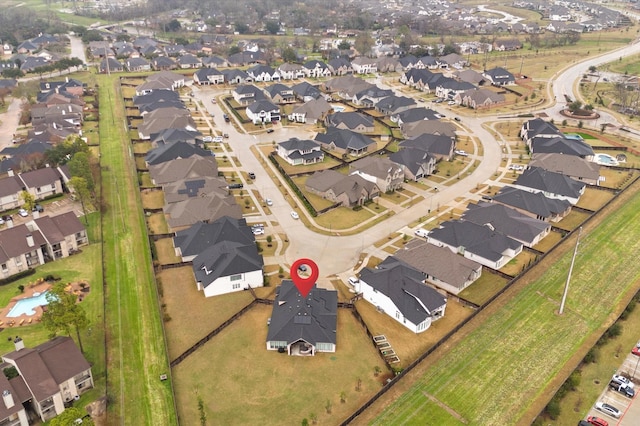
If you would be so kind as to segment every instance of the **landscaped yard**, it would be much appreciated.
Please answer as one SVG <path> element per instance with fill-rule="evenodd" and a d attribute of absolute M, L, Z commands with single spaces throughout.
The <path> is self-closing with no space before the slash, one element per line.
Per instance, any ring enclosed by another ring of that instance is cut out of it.
<path fill-rule="evenodd" d="M 313 413 L 317 416 L 319 424 L 337 424 L 378 391 L 387 375 L 374 376 L 374 370 L 376 366 L 385 371 L 384 365 L 361 326 L 348 310 L 339 308 L 337 330 L 337 351 L 333 353 L 321 353 L 313 357 L 292 357 L 266 349 L 267 319 L 271 316 L 272 306 L 256 305 L 235 322 L 173 369 L 178 407 L 181 423 L 190 425 L 199 424 L 198 397 L 203 399 L 207 419 L 215 419 L 215 424 L 298 424 Z M 327 401 L 331 401 L 331 414 L 327 414 L 325 408 Z M 345 392 L 345 403 L 340 402 L 340 393 Z M 359 378 L 361 382 L 361 391 L 355 390 Z"/>
<path fill-rule="evenodd" d="M 577 204 L 578 207 L 581 207 L 589 210 L 596 211 L 603 207 L 605 204 L 613 198 L 615 194 L 611 192 L 602 190 L 595 189 L 587 187 L 584 193 Z"/>
<path fill-rule="evenodd" d="M 360 224 L 374 216 L 373 214 L 365 209 L 358 211 L 354 211 L 353 209 L 345 207 L 339 207 L 316 217 L 315 220 L 318 225 L 330 228 L 335 231 L 338 231 L 356 226 Z"/>
<path fill-rule="evenodd" d="M 516 276 L 523 272 L 525 268 L 535 262 L 537 255 L 529 251 L 523 250 L 523 251 L 501 268 L 499 271 L 511 276 Z"/>
<path fill-rule="evenodd" d="M 141 195 L 142 205 L 144 209 L 159 209 L 163 207 L 164 203 L 164 192 L 159 189 L 146 189 L 141 191 Z"/>
<path fill-rule="evenodd" d="M 459 296 L 464 299 L 481 306 L 508 284 L 509 281 L 505 278 L 497 274 L 484 270 L 479 279 L 459 293 Z"/>
<path fill-rule="evenodd" d="M 431 360 L 427 359 L 419 371 L 425 373 L 409 387 L 409 381 L 401 388 L 408 390 L 377 418 L 374 424 L 405 424 L 410 418 L 412 423 L 457 424 L 499 424 L 529 423 L 544 406 L 552 394 L 545 390 L 559 385 L 573 368 L 564 368 L 568 362 L 576 363 L 580 358 L 573 355 L 579 351 L 583 356 L 594 341 L 626 305 L 639 286 L 640 264 L 633 261 L 640 246 L 636 224 L 640 217 L 640 195 L 635 187 L 635 194 L 624 194 L 616 205 L 620 209 L 603 218 L 600 225 L 588 226 L 583 235 L 573 271 L 571 287 L 564 315 L 557 315 L 575 240 L 575 236 L 564 246 L 562 252 L 546 257 L 535 269 L 528 280 L 524 279 L 487 311 L 482 313 L 476 329 L 471 325 L 458 344 L 450 345 Z M 449 410 L 441 413 L 426 410 L 430 395 Z M 514 399 L 514 388 L 519 396 Z"/>
<path fill-rule="evenodd" d="M 534 249 L 545 253 L 555 246 L 563 237 L 561 233 L 552 231 L 536 245 L 533 247 Z"/>

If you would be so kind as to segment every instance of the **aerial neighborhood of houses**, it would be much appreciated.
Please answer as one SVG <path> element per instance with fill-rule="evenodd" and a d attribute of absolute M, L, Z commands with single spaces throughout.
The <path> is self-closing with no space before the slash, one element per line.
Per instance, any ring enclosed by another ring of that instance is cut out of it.
<path fill-rule="evenodd" d="M 366 348 L 357 348 L 376 378 L 363 379 L 371 394 L 388 385 L 444 338 L 580 228 L 577 221 L 601 210 L 594 193 L 614 198 L 627 183 L 620 176 L 628 157 L 592 141 L 599 135 L 567 110 L 549 112 L 555 103 L 521 67 L 486 60 L 491 53 L 507 54 L 522 49 L 525 38 L 546 32 L 571 35 L 625 26 L 628 17 L 602 6 L 517 0 L 511 7 L 538 11 L 546 18 L 538 24 L 478 17 L 486 9 L 432 0 L 421 2 L 390 2 L 379 9 L 362 2 L 368 14 L 411 14 L 416 28 L 437 21 L 452 31 L 497 35 L 491 40 L 439 43 L 417 48 L 395 41 L 409 36 L 381 28 L 369 33 L 363 47 L 357 31 L 325 28 L 311 51 L 286 46 L 294 56 L 277 53 L 261 39 L 247 38 L 225 20 L 186 19 L 183 11 L 171 12 L 195 40 L 168 41 L 154 34 L 136 35 L 112 24 L 92 30 L 101 38 L 85 44 L 89 65 L 66 60 L 57 53 L 68 37 L 44 34 L 16 44 L 2 43 L 1 90 L 9 92 L 38 74 L 38 89 L 6 143 L 0 141 L 0 283 L 9 283 L 77 257 L 105 242 L 102 214 L 118 205 L 98 188 L 112 166 L 103 161 L 105 129 L 118 126 L 131 174 L 144 240 L 133 244 L 149 251 L 153 293 L 158 302 L 160 328 L 170 372 L 152 370 L 162 383 L 181 383 L 183 360 L 203 354 L 210 342 L 222 341 L 242 317 L 255 321 L 238 338 L 243 352 L 232 356 L 252 365 L 255 358 L 282 363 L 267 374 L 288 377 L 279 366 L 322 365 L 326 358 L 338 364 L 346 353 L 352 363 L 354 342 L 365 342 Z M 104 361 L 95 349 L 83 353 L 79 327 L 60 327 L 73 338 L 58 336 L 27 349 L 20 336 L 8 336 L 13 350 L 2 357 L 0 425 L 22 426 L 50 420 L 66 411 L 88 390 L 105 386 L 93 365 Z M 55 284 L 40 279 L 0 310 L 0 330 L 47 323 L 48 304 L 64 302 L 46 294 Z M 308 276 L 310 264 L 290 269 L 296 258 L 317 258 L 322 272 L 305 298 L 296 285 L 296 276 Z M 79 303 L 86 297 L 101 297 L 70 281 L 64 291 Z M 285 29 L 272 12 L 273 36 L 293 31 L 296 39 L 314 32 L 305 28 Z M 116 99 L 105 105 L 98 82 L 114 82 Z M 103 129 L 103 108 L 119 108 Z M 75 75 L 52 76 L 56 62 Z M 177 408 L 181 422 L 195 421 L 193 414 Z M 194 398 L 174 388 L 176 402 Z M 13 314 L 28 299 L 34 309 Z M 198 394 L 201 420 L 207 405 Z M 363 372 L 358 372 L 356 390 L 360 392 Z M 104 279 L 105 291 L 118 284 Z"/>

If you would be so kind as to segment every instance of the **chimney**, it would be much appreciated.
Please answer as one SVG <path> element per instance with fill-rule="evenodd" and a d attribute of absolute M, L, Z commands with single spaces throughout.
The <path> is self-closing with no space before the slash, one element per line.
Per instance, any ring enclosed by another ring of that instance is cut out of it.
<path fill-rule="evenodd" d="M 26 237 L 27 243 L 29 247 L 34 247 L 35 243 L 34 242 L 33 236 L 32 234 L 28 234 Z"/>
<path fill-rule="evenodd" d="M 25 348 L 23 340 L 18 336 L 15 337 L 14 342 L 15 350 L 18 351 L 19 351 Z"/>
<path fill-rule="evenodd" d="M 69 77 L 67 77 L 69 76 L 65 77 L 65 80 L 68 84 L 69 80 Z"/>
<path fill-rule="evenodd" d="M 6 407 L 8 409 L 12 408 L 15 404 L 11 393 L 9 390 L 4 390 L 2 394 L 3 400 Z"/>
<path fill-rule="evenodd" d="M 8 169 L 7 172 L 9 177 L 13 177 L 14 175 L 14 173 L 12 169 Z"/>

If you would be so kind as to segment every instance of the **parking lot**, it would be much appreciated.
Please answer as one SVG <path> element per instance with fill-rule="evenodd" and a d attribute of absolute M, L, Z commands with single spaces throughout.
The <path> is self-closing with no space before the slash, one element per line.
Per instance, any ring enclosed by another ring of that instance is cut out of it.
<path fill-rule="evenodd" d="M 602 383 L 604 388 L 603 392 L 596 402 L 600 401 L 611 405 L 617 408 L 622 413 L 619 419 L 613 417 L 598 410 L 593 406 L 586 415 L 588 416 L 596 416 L 605 420 L 611 425 L 628 426 L 637 426 L 640 422 L 640 403 L 637 395 L 632 399 L 626 397 L 620 393 L 609 388 L 609 381 Z M 627 352 L 627 355 L 616 374 L 620 374 L 631 378 L 635 385 L 636 392 L 639 390 L 640 386 L 640 357 Z"/>
<path fill-rule="evenodd" d="M 81 217 L 83 213 L 80 203 L 72 200 L 68 194 L 63 197 L 52 201 L 39 202 L 39 204 L 43 206 L 44 210 L 38 217 L 43 216 L 56 216 L 71 211 L 75 212 L 76 216 Z M 15 226 L 29 222 L 35 218 L 34 212 L 29 212 L 28 216 L 22 217 L 16 213 L 12 214 L 12 226 Z M 8 227 L 8 224 L 3 225 Z"/>

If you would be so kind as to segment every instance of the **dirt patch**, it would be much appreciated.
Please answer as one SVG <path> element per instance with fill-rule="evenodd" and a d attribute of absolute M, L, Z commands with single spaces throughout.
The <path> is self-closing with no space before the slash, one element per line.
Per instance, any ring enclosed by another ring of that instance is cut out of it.
<path fill-rule="evenodd" d="M 96 426 L 106 425 L 106 414 L 107 400 L 106 396 L 104 396 L 95 401 L 88 404 L 85 408 L 88 414 L 90 415 Z"/>

